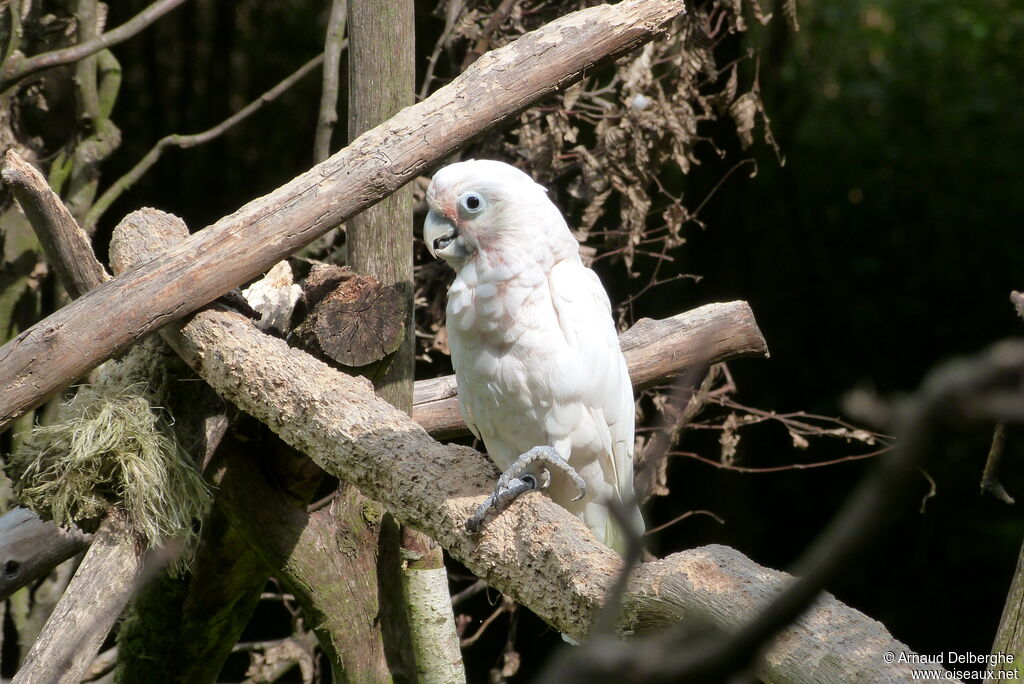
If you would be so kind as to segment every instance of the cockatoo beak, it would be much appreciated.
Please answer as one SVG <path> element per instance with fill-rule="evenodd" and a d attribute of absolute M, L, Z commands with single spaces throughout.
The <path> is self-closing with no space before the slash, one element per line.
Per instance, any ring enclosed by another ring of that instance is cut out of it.
<path fill-rule="evenodd" d="M 423 237 L 429 251 L 435 258 L 454 259 L 461 259 L 467 257 L 467 251 L 457 227 L 453 221 L 431 209 L 426 216 L 423 229 Z"/>
<path fill-rule="evenodd" d="M 439 258 L 438 252 L 443 251 L 458 234 L 454 225 L 431 209 L 427 214 L 424 222 L 423 233 L 424 240 L 432 256 Z"/>

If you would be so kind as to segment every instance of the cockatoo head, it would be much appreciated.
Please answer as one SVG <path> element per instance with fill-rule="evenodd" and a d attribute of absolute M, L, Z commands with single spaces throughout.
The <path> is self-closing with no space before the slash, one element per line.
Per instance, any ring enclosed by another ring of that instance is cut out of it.
<path fill-rule="evenodd" d="M 506 163 L 490 160 L 471 160 L 450 165 L 438 170 L 425 192 L 429 210 L 425 220 L 423 232 L 425 242 L 432 255 L 446 260 L 456 269 L 479 253 L 495 253 L 505 248 L 547 253 L 556 257 L 562 252 L 578 253 L 578 243 L 573 237 L 560 213 L 548 197 L 546 189 L 520 170 Z"/>

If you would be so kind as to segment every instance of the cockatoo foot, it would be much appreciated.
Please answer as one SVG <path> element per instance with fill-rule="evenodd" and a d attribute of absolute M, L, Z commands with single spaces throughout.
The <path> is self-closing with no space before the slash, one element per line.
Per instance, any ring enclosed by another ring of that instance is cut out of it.
<path fill-rule="evenodd" d="M 585 495 L 587 487 L 582 477 L 551 446 L 537 446 L 524 453 L 499 478 L 494 492 L 480 505 L 475 513 L 464 525 L 470 533 L 477 533 L 488 513 L 493 509 L 499 514 L 523 493 L 546 487 L 550 478 L 549 474 L 545 472 L 546 477 L 544 483 L 540 483 L 535 475 L 522 472 L 535 462 L 539 461 L 563 471 L 577 486 L 579 493 L 573 500 L 579 500 Z"/>

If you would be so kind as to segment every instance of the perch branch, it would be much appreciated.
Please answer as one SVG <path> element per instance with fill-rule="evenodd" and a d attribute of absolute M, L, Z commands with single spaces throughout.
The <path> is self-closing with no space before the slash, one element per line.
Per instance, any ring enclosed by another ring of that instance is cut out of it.
<path fill-rule="evenodd" d="M 32 57 L 19 60 L 8 60 L 5 65 L 4 73 L 0 74 L 0 92 L 5 91 L 23 79 L 45 69 L 78 61 L 126 40 L 136 35 L 165 14 L 182 4 L 186 0 L 158 0 L 144 9 L 131 19 L 114 29 L 94 38 L 69 47 L 39 54 Z"/>
<path fill-rule="evenodd" d="M 629 352 L 629 370 L 634 382 L 656 383 L 681 373 L 688 367 L 737 358 L 748 356 L 767 356 L 767 347 L 746 301 L 709 304 L 664 320 L 643 319 L 620 336 L 620 345 Z M 434 379 L 417 381 L 415 385 L 413 419 L 435 438 L 442 439 L 465 433 L 466 429 L 458 408 L 454 375 Z M 0 550 L 8 542 L 0 520 Z M 694 350 L 695 342 L 705 343 L 714 339 L 713 344 Z M 58 527 L 47 524 L 46 535 L 55 533 Z M 670 361 L 657 357 L 670 354 Z M 45 572 L 49 567 L 39 566 L 39 572 Z M 665 376 L 657 377 L 654 372 L 664 372 Z"/>
<path fill-rule="evenodd" d="M 171 134 L 160 139 L 135 166 L 111 184 L 89 209 L 83 221 L 87 231 L 92 231 L 102 216 L 117 199 L 137 182 L 160 158 L 164 150 L 170 147 L 176 147 L 184 149 L 207 143 L 216 138 L 257 111 L 264 105 L 274 100 L 323 62 L 325 56 L 321 54 L 307 62 L 268 91 L 223 121 L 207 130 L 193 134 Z"/>
<path fill-rule="evenodd" d="M 54 267 L 69 295 L 73 299 L 111 279 L 95 256 L 88 236 L 80 228 L 68 209 L 51 188 L 40 172 L 19 156 L 14 149 L 9 149 L 5 156 L 3 168 L 0 174 L 3 180 L 12 190 L 38 237 L 50 262 Z"/>
<path fill-rule="evenodd" d="M 422 102 L 415 104 L 363 135 L 335 155 L 267 195 L 253 201 L 151 261 L 96 288 L 0 347 L 0 429 L 141 337 L 185 315 L 248 280 L 431 168 L 480 133 L 498 126 L 538 100 L 574 82 L 601 63 L 617 57 L 654 38 L 683 7 L 682 0 L 628 0 L 615 5 L 601 5 L 574 12 L 481 57 L 466 72 Z"/>
<path fill-rule="evenodd" d="M 339 373 L 280 340 L 261 333 L 243 315 L 204 309 L 176 332 L 178 325 L 168 327 L 164 336 L 216 391 L 268 425 L 288 443 L 309 455 L 326 471 L 359 487 L 366 495 L 381 502 L 399 519 L 438 540 L 452 555 L 490 585 L 523 603 L 559 630 L 580 638 L 591 624 L 621 568 L 619 556 L 595 540 L 579 520 L 541 494 L 529 494 L 513 504 L 476 538 L 465 534 L 463 522 L 494 486 L 495 468 L 483 455 L 465 447 L 439 445 L 404 413 L 374 396 L 368 381 Z M 699 615 L 733 632 L 752 618 L 768 598 L 775 595 L 790 577 L 762 568 L 732 549 L 712 545 L 639 566 L 630 582 L 620 629 L 650 628 Z M 834 681 L 837 672 L 851 681 L 872 681 L 872 676 L 908 674 L 899 664 L 888 666 L 877 655 L 888 650 L 907 652 L 880 624 L 826 596 L 770 650 L 761 674 L 767 679 L 803 682 Z"/>
<path fill-rule="evenodd" d="M 647 383 L 665 380 L 695 364 L 700 365 L 709 363 L 708 359 L 725 360 L 747 356 L 766 356 L 767 348 L 748 305 L 742 301 L 709 304 L 664 320 L 645 319 L 619 337 L 621 345 L 630 351 L 630 375 L 636 380 L 643 378 Z M 413 419 L 438 440 L 465 433 L 466 428 L 458 409 L 454 376 L 445 376 L 440 378 L 416 381 Z M 40 541 L 53 537 L 64 547 L 80 549 L 80 544 L 71 537 L 60 537 L 57 526 L 40 522 L 38 533 Z M 46 557 L 23 565 L 23 574 L 26 567 L 38 568 L 35 572 L 46 572 L 57 563 Z M 5 545 L 14 542 L 3 529 L 3 518 L 0 518 L 0 561 L 7 557 L 1 552 Z M 693 349 L 695 341 L 716 340 L 714 344 L 701 348 L 701 355 L 695 357 Z M 654 357 L 666 353 L 671 354 L 671 363 Z M 660 377 L 653 375 L 655 366 L 667 375 Z M 5 585 L 0 580 L 0 590 Z M 11 587 L 22 586 L 23 582 Z"/>

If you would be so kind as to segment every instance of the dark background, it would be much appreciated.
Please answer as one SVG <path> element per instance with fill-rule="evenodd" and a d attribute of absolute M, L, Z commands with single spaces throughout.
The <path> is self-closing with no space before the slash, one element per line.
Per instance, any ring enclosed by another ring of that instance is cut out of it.
<path fill-rule="evenodd" d="M 740 72 L 749 82 L 757 67 L 762 94 L 784 161 L 763 141 L 744 151 L 729 124 L 710 123 L 702 131 L 728 153 L 722 160 L 708 147 L 697 149 L 702 162 L 683 180 L 688 206 L 696 206 L 718 186 L 700 214 L 707 227 L 687 230 L 688 243 L 676 251 L 678 271 L 702 275 L 700 282 L 680 281 L 646 295 L 637 315 L 666 316 L 707 302 L 743 299 L 750 303 L 771 349 L 771 359 L 732 362 L 740 402 L 763 409 L 841 415 L 841 396 L 858 386 L 889 396 L 912 391 L 934 365 L 1022 331 L 1007 297 L 1024 286 L 1024 207 L 1022 151 L 1024 8 L 1008 0 L 980 0 L 953 4 L 928 0 L 883 0 L 851 4 L 807 0 L 799 4 L 800 31 L 795 33 L 780 19 L 720 43 L 720 62 L 759 49 Z M 838 598 L 884 623 L 898 638 L 920 653 L 989 652 L 1024 531 L 1018 509 L 978 492 L 991 432 L 988 428 L 952 433 L 926 467 L 937 492 L 919 512 L 930 485 L 925 478 L 864 554 L 829 588 Z M 104 178 L 117 178 L 166 133 L 203 131 L 256 97 L 322 49 L 325 2 L 191 2 L 117 50 L 126 76 L 114 118 L 125 133 L 123 146 L 104 166 Z M 777 474 L 742 474 L 680 459 L 671 465 L 671 496 L 654 502 L 645 513 L 651 527 L 690 509 L 710 509 L 726 522 L 695 516 L 651 537 L 651 549 L 660 555 L 706 543 L 730 544 L 765 566 L 786 569 L 822 528 L 871 464 L 869 460 Z M 316 74 L 216 142 L 188 151 L 173 150 L 107 213 L 101 232 L 132 209 L 148 204 L 180 215 L 194 228 L 202 227 L 309 167 L 320 80 Z M 862 450 L 862 446 L 821 440 L 798 452 L 781 426 L 765 425 L 744 430 L 738 450 L 739 463 L 756 467 L 825 460 Z M 535 619 L 520 618 L 517 641 L 525 679 L 560 640 Z M 499 631 L 466 651 L 472 680 L 483 678 L 500 654 L 505 635 Z M 417 3 L 420 70 L 442 26 L 430 2 Z M 1001 478 L 1011 494 L 1024 494 L 1020 437 L 1012 434 Z M 679 448 L 717 458 L 717 433 L 687 432 Z M 624 296 L 642 285 L 610 266 L 601 273 L 614 297 Z M 118 24 L 146 3 L 112 2 L 110 26 Z M 467 609 L 482 618 L 491 610 L 484 596 Z M 736 162 L 748 159 L 748 163 L 719 184 Z M 344 143 L 342 123 L 332 149 Z"/>

